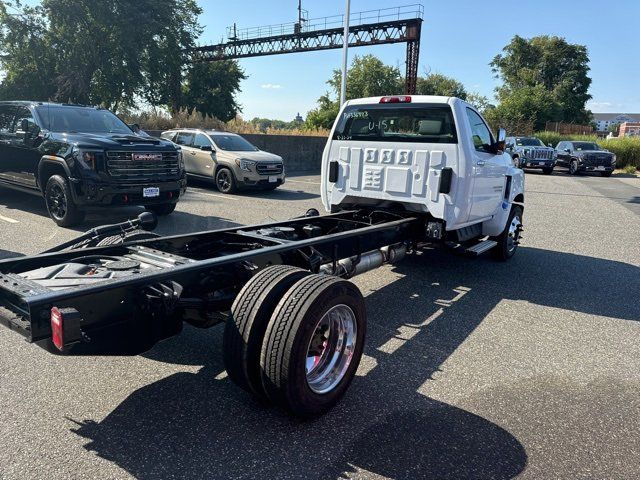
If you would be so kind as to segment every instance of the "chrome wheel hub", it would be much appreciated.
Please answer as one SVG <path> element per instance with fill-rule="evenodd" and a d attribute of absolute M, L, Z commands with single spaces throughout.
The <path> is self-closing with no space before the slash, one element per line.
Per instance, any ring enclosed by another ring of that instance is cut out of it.
<path fill-rule="evenodd" d="M 307 347 L 306 370 L 306 376 L 307 382 L 312 391 L 319 394 L 327 393 L 337 386 L 344 377 L 350 364 L 356 347 L 357 329 L 355 314 L 349 306 L 341 304 L 333 307 L 325 313 L 318 323 Z"/>
<path fill-rule="evenodd" d="M 507 239 L 507 247 L 509 252 L 515 250 L 519 243 L 520 235 L 522 228 L 522 223 L 519 215 L 514 215 L 513 219 L 509 226 L 509 229 Z"/>

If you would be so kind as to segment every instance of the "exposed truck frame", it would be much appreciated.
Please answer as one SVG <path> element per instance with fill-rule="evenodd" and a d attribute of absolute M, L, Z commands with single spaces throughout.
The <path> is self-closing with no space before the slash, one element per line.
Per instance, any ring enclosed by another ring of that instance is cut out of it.
<path fill-rule="evenodd" d="M 378 147 L 354 144 L 342 146 L 343 138 L 328 141 L 323 164 L 323 199 L 328 210 L 341 210 L 323 217 L 313 208 L 303 216 L 286 221 L 148 239 L 156 221 L 151 213 L 142 214 L 137 220 L 96 228 L 75 240 L 39 255 L 0 261 L 0 321 L 23 336 L 56 353 L 82 353 L 85 345 L 125 346 L 130 353 L 139 353 L 180 332 L 184 322 L 204 329 L 225 321 L 223 352 L 225 367 L 232 381 L 248 391 L 301 417 L 321 415 L 341 399 L 355 375 L 363 350 L 366 327 L 366 313 L 363 296 L 349 278 L 388 263 L 395 263 L 427 243 L 439 242 L 476 256 L 490 250 L 504 261 L 514 255 L 522 229 L 523 197 L 522 172 L 512 168 L 508 155 L 503 154 L 505 133 L 502 129 L 489 144 L 474 147 L 466 116 L 475 115 L 483 127 L 485 122 L 468 105 L 457 99 L 426 97 L 423 106 L 438 101 L 437 112 L 451 112 L 458 120 L 461 143 L 431 144 L 413 141 L 416 146 L 396 152 L 400 160 L 392 166 L 395 145 L 387 141 L 380 150 L 381 164 L 371 154 L 371 165 L 364 168 L 365 190 L 360 191 L 358 151 L 374 152 Z M 473 224 L 461 223 L 459 206 L 474 207 L 473 199 L 486 204 L 486 216 L 478 215 Z M 413 107 L 409 97 L 383 97 L 378 103 L 395 103 Z M 442 123 L 437 120 L 423 120 L 425 136 Z M 382 187 L 370 179 L 386 171 L 390 180 Z"/>

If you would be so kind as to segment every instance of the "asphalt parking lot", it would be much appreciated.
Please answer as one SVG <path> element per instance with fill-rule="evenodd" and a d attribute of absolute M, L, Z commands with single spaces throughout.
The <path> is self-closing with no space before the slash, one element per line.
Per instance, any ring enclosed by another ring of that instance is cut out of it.
<path fill-rule="evenodd" d="M 640 178 L 526 174 L 525 239 L 514 259 L 502 264 L 487 258 L 469 259 L 432 249 L 398 265 L 369 272 L 354 280 L 367 298 L 369 324 L 366 354 L 354 383 L 340 406 L 318 421 L 302 423 L 253 401 L 226 378 L 221 360 L 221 327 L 203 331 L 192 328 L 137 357 L 58 357 L 47 353 L 0 327 L 0 479 L 46 479 L 297 478 L 314 479 L 351 478 L 639 478 L 640 472 Z M 174 214 L 160 220 L 159 233 L 177 233 L 290 218 L 320 205 L 318 176 L 293 177 L 278 191 L 225 196 L 204 184 L 192 186 Z M 41 199 L 0 187 L 0 258 L 41 251 L 76 235 L 76 231 L 58 228 L 48 218 Z M 89 226 L 120 220 L 141 210 L 134 208 L 111 216 L 89 215 Z"/>

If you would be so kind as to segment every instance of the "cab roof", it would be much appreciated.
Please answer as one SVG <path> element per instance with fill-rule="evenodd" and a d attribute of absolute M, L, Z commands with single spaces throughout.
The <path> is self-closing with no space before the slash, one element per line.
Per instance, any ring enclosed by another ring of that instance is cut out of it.
<path fill-rule="evenodd" d="M 370 97 L 349 100 L 344 104 L 349 105 L 376 104 L 379 104 L 381 99 L 387 97 L 401 97 L 406 96 L 411 97 L 411 103 L 446 104 L 450 104 L 453 100 L 463 101 L 457 97 L 445 96 L 423 95 L 408 95 L 400 94 L 398 95 L 394 95 Z"/>

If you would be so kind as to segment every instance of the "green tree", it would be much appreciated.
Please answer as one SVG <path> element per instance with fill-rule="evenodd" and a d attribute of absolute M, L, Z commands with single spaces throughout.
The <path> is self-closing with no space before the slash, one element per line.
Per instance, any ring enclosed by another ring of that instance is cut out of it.
<path fill-rule="evenodd" d="M 437 73 L 433 73 L 423 77 L 418 77 L 416 85 L 416 94 L 421 95 L 432 95 L 451 96 L 460 98 L 466 100 L 468 95 L 462 83 L 450 77 Z"/>
<path fill-rule="evenodd" d="M 351 66 L 347 73 L 347 80 L 346 99 L 397 94 L 403 90 L 403 80 L 398 68 L 386 65 L 376 57 L 370 54 L 363 56 L 354 56 Z M 341 86 L 341 77 L 342 73 L 340 69 L 336 69 L 327 83 L 333 89 L 333 98 L 330 92 L 320 97 L 318 101 L 318 107 L 308 113 L 306 123 L 308 128 L 331 128 L 339 109 L 339 98 Z"/>
<path fill-rule="evenodd" d="M 223 121 L 228 121 L 236 117 L 241 109 L 235 99 L 235 92 L 240 91 L 240 82 L 246 77 L 236 61 L 225 60 L 214 62 L 192 64 L 187 71 L 180 102 L 181 106 L 187 109 L 189 113 L 195 110 L 203 115 L 217 118 Z"/>
<path fill-rule="evenodd" d="M 196 20 L 201 11 L 195 0 L 125 0 L 98 2 L 94 0 L 43 0 L 36 6 L 24 6 L 18 1 L 0 3 L 0 64 L 6 74 L 0 85 L 0 96 L 7 99 L 26 98 L 102 105 L 116 111 L 131 110 L 141 101 L 153 106 L 167 106 L 172 113 L 184 108 L 198 111 L 204 115 L 219 115 L 223 118 L 233 118 L 239 109 L 234 97 L 244 76 L 235 61 L 210 64 L 190 64 L 188 49 L 193 46 L 202 29 Z"/>
<path fill-rule="evenodd" d="M 589 69 L 589 60 L 587 48 L 582 45 L 568 43 L 565 39 L 555 36 L 539 36 L 528 39 L 516 36 L 504 47 L 503 52 L 495 57 L 490 64 L 494 73 L 504 83 L 497 90 L 498 99 L 502 103 L 515 96 L 526 95 L 530 100 L 519 102 L 524 106 L 530 105 L 531 96 L 538 98 L 542 92 L 524 89 L 542 88 L 549 93 L 548 98 L 553 102 L 550 109 L 539 108 L 535 111 L 520 111 L 522 115 L 538 125 L 550 120 L 577 123 L 588 123 L 592 115 L 585 107 L 586 103 L 591 97 L 588 92 L 591 81 L 588 75 Z M 545 113 L 552 116 L 544 117 Z"/>

